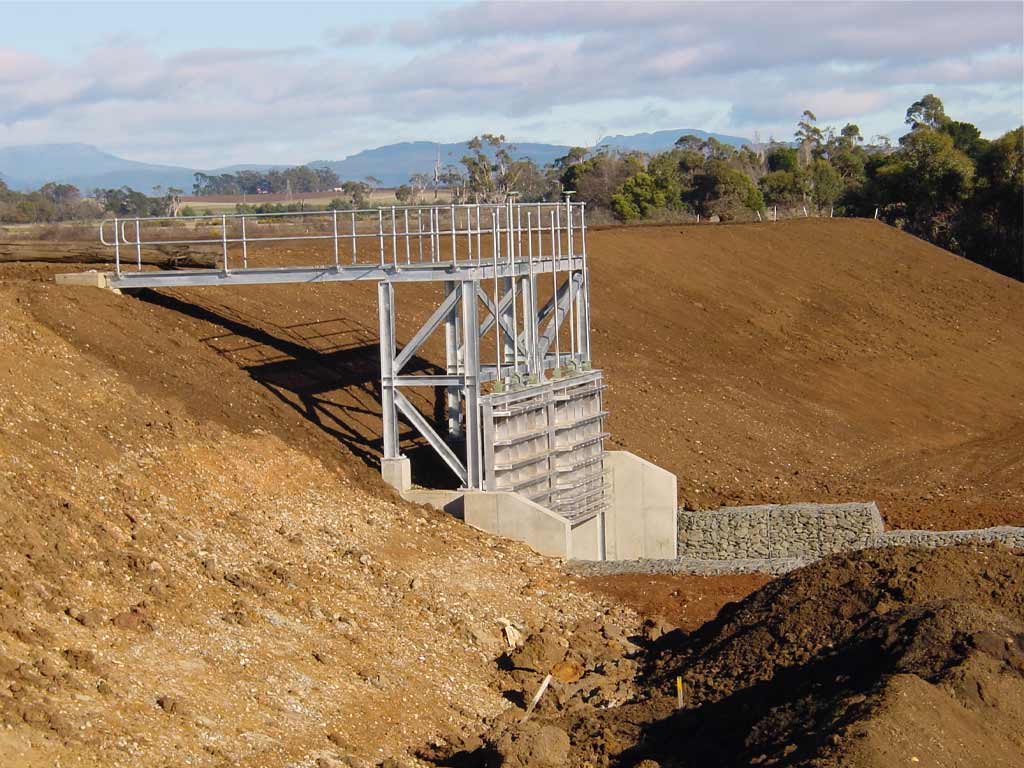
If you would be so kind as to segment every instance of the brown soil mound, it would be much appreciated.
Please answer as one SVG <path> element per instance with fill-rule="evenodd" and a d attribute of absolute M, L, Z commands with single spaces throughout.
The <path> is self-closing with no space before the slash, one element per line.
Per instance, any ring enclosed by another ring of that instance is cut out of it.
<path fill-rule="evenodd" d="M 873 550 L 831 558 L 774 581 L 693 634 L 669 633 L 656 642 L 645 673 L 619 685 L 634 692 L 637 702 L 612 708 L 601 696 L 592 704 L 586 694 L 550 699 L 537 722 L 523 726 L 507 715 L 501 718 L 487 746 L 448 762 L 515 765 L 526 760 L 541 727 L 556 727 L 571 738 L 565 765 L 678 766 L 862 766 L 869 768 L 916 763 L 923 765 L 1020 766 L 1024 745 L 1024 554 L 997 548 L 960 547 L 943 550 Z M 684 705 L 676 710 L 675 677 L 683 679 Z M 608 668 L 598 653 L 584 670 Z"/>
<path fill-rule="evenodd" d="M 740 600 L 772 579 L 769 575 L 756 573 L 713 576 L 686 574 L 652 574 L 637 573 L 587 578 L 582 579 L 587 588 L 632 606 L 642 615 L 663 621 L 687 631 L 693 630 L 713 618 L 724 604 Z"/>
<path fill-rule="evenodd" d="M 805 220 L 766 226 L 673 227 L 605 230 L 591 237 L 596 364 L 605 369 L 609 383 L 610 430 L 618 443 L 679 474 L 681 501 L 697 509 L 727 503 L 876 500 L 893 527 L 953 528 L 1024 522 L 1024 286 L 888 227 L 864 220 Z"/>
<path fill-rule="evenodd" d="M 153 332 L 140 342 L 117 308 L 145 311 L 149 305 L 93 290 L 67 291 L 0 284 L 0 696 L 0 766 L 323 765 L 414 764 L 407 748 L 482 728 L 481 722 L 510 706 L 496 680 L 494 660 L 507 646 L 506 621 L 525 633 L 545 625 L 559 631 L 595 617 L 612 627 L 633 619 L 580 589 L 555 567 L 523 546 L 479 534 L 448 516 L 398 501 L 356 461 L 349 468 L 334 455 L 331 469 L 315 457 L 317 428 L 305 432 L 287 418 L 291 408 L 239 382 L 248 378 L 229 362 L 202 377 L 188 378 L 204 364 L 199 342 Z M 138 354 L 137 371 L 149 360 L 154 373 L 143 389 L 109 363 L 109 349 L 77 348 L 31 317 L 35 299 L 62 302 L 53 312 L 68 334 L 113 334 L 126 343 L 119 354 Z M 181 402 L 216 401 L 212 414 L 238 412 L 234 424 L 196 416 Z M 124 326 L 92 321 L 89 310 L 107 302 Z M 179 397 L 170 395 L 167 376 L 180 361 Z M 205 381 L 207 389 L 182 391 L 181 381 Z"/>

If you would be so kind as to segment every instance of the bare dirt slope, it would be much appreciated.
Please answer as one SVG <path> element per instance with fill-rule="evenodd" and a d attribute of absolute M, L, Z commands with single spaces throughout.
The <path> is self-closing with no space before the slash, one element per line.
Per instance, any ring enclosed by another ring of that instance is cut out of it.
<path fill-rule="evenodd" d="M 618 443 L 678 472 L 682 500 L 693 507 L 750 502 L 877 499 L 890 526 L 950 528 L 1024 521 L 1024 286 L 883 225 L 863 220 L 807 220 L 760 226 L 618 229 L 593 234 L 595 356 L 610 380 L 610 429 Z"/>
<path fill-rule="evenodd" d="M 176 358 L 181 342 L 167 335 L 136 351 L 156 370 L 145 392 L 82 341 L 78 348 L 32 318 L 35 300 L 61 302 L 57 314 L 68 329 L 90 325 L 90 300 L 112 300 L 115 308 L 147 305 L 100 292 L 65 292 L 4 282 L 0 294 L 0 766 L 135 766 L 142 765 L 261 766 L 366 765 L 412 765 L 411 748 L 449 738 L 508 707 L 493 662 L 506 646 L 503 621 L 527 631 L 546 626 L 565 633 L 582 620 L 626 625 L 632 618 L 578 588 L 551 564 L 520 545 L 485 537 L 443 514 L 397 501 L 360 463 L 335 460 L 330 468 L 316 458 L 316 440 L 289 431 L 290 408 L 252 386 L 244 372 L 224 362 L 222 386 L 216 384 L 218 357 L 200 348 Z M 195 416 L 182 402 L 205 398 L 248 414 L 249 425 Z M 212 362 L 205 389 L 176 396 L 164 376 L 178 364 L 183 375 Z M 106 335 L 131 331 L 105 326 Z"/>

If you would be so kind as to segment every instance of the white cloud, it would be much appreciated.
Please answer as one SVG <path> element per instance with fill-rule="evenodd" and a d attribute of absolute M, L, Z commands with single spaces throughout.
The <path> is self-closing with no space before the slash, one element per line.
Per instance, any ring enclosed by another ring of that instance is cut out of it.
<path fill-rule="evenodd" d="M 597 134 L 688 126 L 730 132 L 788 135 L 801 111 L 811 107 L 825 123 L 854 119 L 869 133 L 900 125 L 906 105 L 930 90 L 945 98 L 950 114 L 977 122 L 990 135 L 1021 122 L 1023 5 L 1016 3 L 622 3 L 484 3 L 443 8 L 424 20 L 381 28 L 331 28 L 322 34 L 326 48 L 286 40 L 277 48 L 201 48 L 162 55 L 153 46 L 122 37 L 107 41 L 72 61 L 49 59 L 15 47 L 0 48 L 0 142 L 85 141 L 151 161 L 214 165 L 257 160 L 292 162 L 341 156 L 364 147 L 413 138 L 455 140 L 489 129 L 519 138 L 582 143 L 593 141 Z"/>

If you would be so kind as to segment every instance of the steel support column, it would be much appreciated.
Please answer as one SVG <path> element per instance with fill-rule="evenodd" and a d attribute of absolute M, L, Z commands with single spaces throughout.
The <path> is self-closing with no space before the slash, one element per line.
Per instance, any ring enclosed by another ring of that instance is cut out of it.
<path fill-rule="evenodd" d="M 463 395 L 465 410 L 465 441 L 467 477 L 466 484 L 468 488 L 480 489 L 482 477 L 481 462 L 481 431 L 479 405 L 480 388 L 479 331 L 479 317 L 477 305 L 477 283 L 473 281 L 465 281 L 461 283 L 462 295 L 462 334 L 464 341 L 464 376 Z"/>
<path fill-rule="evenodd" d="M 461 374 L 463 367 L 462 353 L 460 349 L 459 303 L 455 303 L 444 319 L 445 333 L 446 373 L 451 376 Z M 463 436 L 463 422 L 460 397 L 460 388 L 456 386 L 448 386 L 445 391 L 446 410 L 447 416 L 449 437 L 454 440 L 461 440 Z M 460 290 L 459 282 L 445 281 L 444 286 L 445 300 L 452 294 Z"/>
<path fill-rule="evenodd" d="M 395 399 L 395 380 L 394 366 L 396 350 L 395 346 L 394 317 L 394 289 L 392 283 L 380 282 L 378 286 L 378 301 L 380 333 L 381 385 L 381 394 L 383 429 L 383 459 L 396 459 L 400 457 L 399 449 L 397 415 Z"/>

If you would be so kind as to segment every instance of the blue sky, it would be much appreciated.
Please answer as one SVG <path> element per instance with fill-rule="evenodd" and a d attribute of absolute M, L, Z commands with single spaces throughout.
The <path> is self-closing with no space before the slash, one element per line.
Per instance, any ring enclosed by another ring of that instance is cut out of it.
<path fill-rule="evenodd" d="M 81 3 L 0 3 L 0 145 L 83 141 L 133 159 L 205 167 L 252 161 L 292 163 L 340 158 L 364 148 L 405 140 L 459 141 L 479 132 L 502 132 L 512 139 L 588 145 L 604 134 L 690 127 L 749 136 L 788 138 L 803 108 L 813 109 L 823 125 L 857 121 L 865 135 L 901 133 L 905 108 L 926 92 L 938 93 L 951 115 L 977 123 L 988 137 L 998 135 L 1024 121 L 1023 7 L 1022 3 L 641 3 L 233 3 Z"/>

